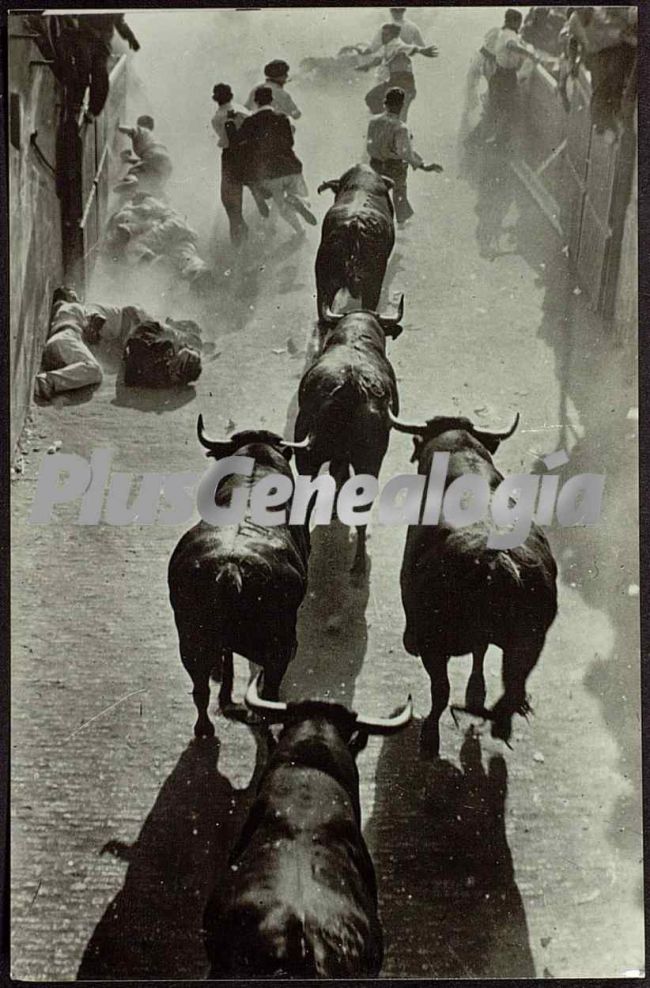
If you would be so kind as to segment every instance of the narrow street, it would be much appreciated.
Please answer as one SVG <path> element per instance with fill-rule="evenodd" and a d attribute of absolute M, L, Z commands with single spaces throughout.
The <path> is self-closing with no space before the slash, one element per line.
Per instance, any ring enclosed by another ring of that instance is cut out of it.
<path fill-rule="evenodd" d="M 299 653 L 283 681 L 284 698 L 323 697 L 375 716 L 388 713 L 413 692 L 414 724 L 392 739 L 372 739 L 358 759 L 364 831 L 377 872 L 385 940 L 384 977 L 615 977 L 644 968 L 636 480 L 637 422 L 627 414 L 637 403 L 633 356 L 617 347 L 576 291 L 560 241 L 513 178 L 499 257 L 482 259 L 475 239 L 477 191 L 458 175 L 456 144 L 468 60 L 501 10 L 437 8 L 413 13 L 440 56 L 417 64 L 418 95 L 408 119 L 422 157 L 443 164 L 443 174 L 409 173 L 415 218 L 398 236 L 384 287 L 383 309 L 405 293 L 404 333 L 387 347 L 398 378 L 402 417 L 422 420 L 435 414 L 463 414 L 487 428 L 505 428 L 519 411 L 520 428 L 495 457 L 502 473 L 542 471 L 538 457 L 565 448 L 571 459 L 560 475 L 606 473 L 603 518 L 591 528 L 548 529 L 559 570 L 559 613 L 529 684 L 534 717 L 516 720 L 511 751 L 477 721 L 443 714 L 441 760 L 433 765 L 418 758 L 418 725 L 429 708 L 428 680 L 422 664 L 403 651 L 399 571 L 406 529 L 369 526 L 369 579 L 358 587 L 349 578 L 354 542 L 340 522 L 314 531 L 308 593 L 299 620 Z M 58 507 L 51 525 L 28 524 L 39 467 L 51 444 L 89 459 L 95 449 L 112 449 L 112 472 L 144 472 L 205 471 L 206 461 L 195 435 L 200 412 L 211 435 L 257 425 L 292 436 L 296 389 L 314 347 L 316 226 L 296 250 L 280 220 L 273 246 L 254 240 L 244 270 L 232 264 L 218 191 L 218 160 L 210 124 L 212 84 L 229 80 L 243 101 L 267 57 L 287 57 L 292 66 L 291 92 L 304 113 L 296 125 L 296 144 L 319 223 L 332 200 L 315 188 L 360 159 L 368 120 L 363 96 L 372 79 L 326 88 L 300 80 L 299 59 L 369 38 L 381 20 L 378 10 L 355 13 L 354 31 L 336 28 L 336 10 L 247 12 L 245 27 L 213 12 L 213 35 L 194 23 L 198 12 L 129 15 L 143 46 L 133 64 L 176 164 L 170 199 L 200 231 L 224 285 L 213 312 L 170 294 L 154 299 L 161 314 L 197 317 L 217 352 L 188 394 L 116 391 L 114 370 L 91 397 L 34 408 L 23 469 L 12 484 L 14 561 L 12 567 L 12 976 L 25 980 L 203 978 L 207 969 L 199 931 L 205 899 L 219 877 L 252 795 L 257 740 L 249 727 L 217 717 L 213 692 L 214 742 L 194 743 L 191 684 L 181 664 L 166 582 L 168 559 L 186 526 L 77 526 L 78 503 Z M 110 302 L 153 304 L 142 282 L 108 283 L 99 270 L 90 298 Z M 393 433 L 382 480 L 411 470 L 409 437 Z M 486 662 L 489 706 L 500 694 L 500 651 L 491 647 Z M 462 702 L 470 658 L 451 660 L 452 702 Z M 173 42 L 175 87 L 156 90 Z M 249 664 L 238 659 L 236 692 L 242 696 Z M 160 23 L 173 15 L 179 22 L 173 39 Z"/>

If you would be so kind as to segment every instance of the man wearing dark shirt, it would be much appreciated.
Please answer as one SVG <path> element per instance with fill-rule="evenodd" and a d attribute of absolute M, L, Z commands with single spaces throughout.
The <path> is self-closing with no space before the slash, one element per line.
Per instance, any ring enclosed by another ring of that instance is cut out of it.
<path fill-rule="evenodd" d="M 304 230 L 296 214 L 297 210 L 312 226 L 318 222 L 301 200 L 308 195 L 302 174 L 302 164 L 293 150 L 294 142 L 292 128 L 288 118 L 285 114 L 274 111 L 272 107 L 273 92 L 268 86 L 260 86 L 254 93 L 256 109 L 237 129 L 233 121 L 227 120 L 225 126 L 230 145 L 239 149 L 242 180 L 247 185 L 261 187 L 270 194 L 281 216 L 300 237 L 304 237 Z"/>
<path fill-rule="evenodd" d="M 112 52 L 111 43 L 115 31 L 127 41 L 131 50 L 138 51 L 140 47 L 139 43 L 124 18 L 124 13 L 109 13 L 107 14 L 83 14 L 77 15 L 80 46 L 75 54 L 77 58 L 81 55 L 84 61 L 82 75 L 89 79 L 90 89 L 88 113 L 91 118 L 98 116 L 104 107 L 109 91 L 108 59 Z"/>

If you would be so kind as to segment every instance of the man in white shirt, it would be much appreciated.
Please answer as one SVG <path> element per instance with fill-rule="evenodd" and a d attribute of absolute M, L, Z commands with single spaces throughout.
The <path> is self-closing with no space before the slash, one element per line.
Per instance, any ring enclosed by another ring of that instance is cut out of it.
<path fill-rule="evenodd" d="M 390 88 L 401 88 L 406 95 L 401 113 L 401 120 L 406 121 L 408 109 L 416 94 L 415 83 L 411 59 L 414 54 L 421 54 L 427 57 L 437 57 L 437 47 L 432 45 L 425 47 L 404 42 L 401 35 L 401 25 L 394 21 L 382 26 L 379 37 L 380 44 L 377 56 L 367 63 L 358 67 L 358 71 L 366 71 L 373 67 L 378 66 L 377 76 L 379 81 L 377 86 L 368 92 L 365 99 L 372 114 L 382 113 L 384 96 Z M 366 54 L 375 50 L 376 40 Z"/>
<path fill-rule="evenodd" d="M 82 305 L 73 289 L 60 288 L 55 290 L 48 338 L 43 351 L 42 364 L 43 370 L 36 375 L 34 395 L 42 400 L 50 400 L 54 394 L 87 386 L 100 384 L 103 376 L 101 365 L 90 349 L 89 344 L 106 343 L 116 346 L 122 345 L 134 327 L 146 314 L 135 307 L 118 308 L 96 304 Z"/>
<path fill-rule="evenodd" d="M 301 112 L 285 88 L 286 84 L 289 80 L 290 65 L 282 60 L 273 60 L 264 67 L 265 78 L 264 82 L 259 84 L 252 89 L 245 106 L 249 112 L 254 112 L 257 108 L 255 101 L 255 92 L 262 85 L 269 87 L 273 91 L 272 109 L 283 113 L 294 120 L 298 120 L 301 116 Z"/>
<path fill-rule="evenodd" d="M 399 88 L 390 88 L 386 94 L 384 102 L 385 112 L 370 119 L 367 136 L 367 149 L 371 166 L 377 173 L 390 179 L 394 183 L 393 194 L 396 220 L 399 227 L 412 217 L 414 212 L 407 198 L 407 174 L 409 165 L 414 169 L 423 169 L 429 171 L 443 171 L 439 165 L 425 166 L 422 158 L 413 148 L 410 134 L 406 125 L 400 118 L 405 96 L 404 92 Z"/>
<path fill-rule="evenodd" d="M 510 141 L 514 120 L 517 112 L 518 82 L 517 73 L 526 57 L 538 63 L 540 59 L 533 50 L 518 37 L 523 18 L 519 10 L 510 9 L 506 11 L 504 25 L 493 40 L 494 70 L 488 81 L 488 114 L 487 129 L 493 131 L 493 135 L 487 140 L 495 140 L 500 144 L 507 145 Z"/>
<path fill-rule="evenodd" d="M 413 45 L 419 47 L 426 47 L 420 30 L 415 23 L 405 17 L 406 8 L 402 7 L 390 7 L 390 11 L 392 22 L 400 26 L 400 40 L 407 45 Z M 369 50 L 372 52 L 378 51 L 382 44 L 382 32 L 380 28 L 375 36 Z"/>

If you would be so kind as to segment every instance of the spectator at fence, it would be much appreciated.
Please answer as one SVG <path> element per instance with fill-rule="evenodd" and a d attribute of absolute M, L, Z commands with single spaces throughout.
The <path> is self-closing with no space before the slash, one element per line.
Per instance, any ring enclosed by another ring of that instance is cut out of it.
<path fill-rule="evenodd" d="M 614 8 L 580 7 L 572 8 L 566 26 L 566 33 L 577 45 L 583 62 L 591 77 L 591 119 L 597 133 L 602 134 L 609 144 L 617 140 L 623 96 L 636 62 L 637 35 L 636 24 L 636 9 L 628 7 Z"/>
<path fill-rule="evenodd" d="M 63 16 L 45 15 L 49 22 L 47 33 L 54 57 L 53 71 L 64 87 L 67 106 L 70 111 L 77 114 L 82 105 L 85 92 L 89 86 L 88 118 L 92 119 L 100 114 L 105 104 L 109 90 L 108 61 L 112 51 L 112 39 L 115 31 L 127 41 L 132 50 L 139 51 L 140 44 L 126 22 L 123 13 L 76 14 Z"/>

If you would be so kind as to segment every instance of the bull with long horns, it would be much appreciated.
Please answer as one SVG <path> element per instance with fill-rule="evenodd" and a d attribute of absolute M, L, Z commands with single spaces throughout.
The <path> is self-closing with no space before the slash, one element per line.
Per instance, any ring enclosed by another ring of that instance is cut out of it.
<path fill-rule="evenodd" d="M 325 315 L 327 330 L 320 353 L 304 374 L 299 386 L 298 399 L 299 408 L 294 433 L 296 441 L 309 443 L 295 453 L 298 472 L 315 477 L 324 463 L 329 463 L 329 471 L 340 489 L 349 476 L 351 467 L 356 474 L 368 474 L 377 478 L 388 447 L 390 429 L 389 410 L 398 413 L 399 403 L 395 373 L 386 355 L 386 336 L 397 338 L 403 330 L 400 324 L 404 310 L 404 299 L 402 295 L 396 316 L 385 316 L 363 310 L 339 316 L 327 308 Z M 362 574 L 366 567 L 366 525 L 359 525 L 353 572 Z"/>
<path fill-rule="evenodd" d="M 431 683 L 431 711 L 422 728 L 421 743 L 423 754 L 435 757 L 439 752 L 439 719 L 449 700 L 450 688 L 447 671 L 449 657 L 471 653 L 474 660 L 463 707 L 452 707 L 492 721 L 492 735 L 509 743 L 513 713 L 524 715 L 531 712 L 526 693 L 526 680 L 539 659 L 548 630 L 557 613 L 557 568 L 547 540 L 541 529 L 533 524 L 523 545 L 510 549 L 488 548 L 489 525 L 487 519 L 457 528 L 442 520 L 438 525 L 409 525 L 401 572 L 401 591 L 406 620 L 403 645 L 410 654 L 421 657 Z M 429 475 L 435 453 L 449 453 L 446 487 L 459 478 L 477 473 L 494 492 L 504 478 L 491 461 L 501 442 L 514 434 L 519 415 L 510 429 L 498 433 L 480 429 L 463 417 L 436 417 L 423 424 L 409 424 L 391 415 L 392 428 L 414 436 L 413 460 L 417 462 L 419 474 Z M 502 648 L 503 695 L 491 709 L 487 709 L 483 662 L 489 644 Z"/>
<path fill-rule="evenodd" d="M 358 164 L 347 170 L 340 178 L 323 182 L 318 189 L 319 194 L 328 189 L 334 191 L 335 201 L 324 218 L 315 267 L 318 317 L 322 324 L 326 323 L 326 310 L 334 306 L 336 298 L 345 295 L 348 301 L 355 300 L 358 308 L 373 311 L 378 305 L 388 260 L 394 245 L 394 212 L 390 194 L 393 184 L 392 180 L 377 174 L 368 165 Z"/>
<path fill-rule="evenodd" d="M 405 727 L 412 717 L 411 697 L 401 711 L 388 718 L 364 718 L 335 703 L 312 701 L 285 704 L 261 699 L 254 679 L 245 700 L 268 723 L 283 723 L 282 732 L 262 778 L 252 810 L 231 853 L 231 873 L 225 888 L 215 889 L 204 912 L 204 935 L 211 966 L 209 978 L 372 978 L 380 972 L 383 951 L 382 934 L 377 912 L 377 886 L 373 864 L 361 832 L 359 778 L 354 755 L 364 747 L 369 734 L 389 735 Z"/>
<path fill-rule="evenodd" d="M 171 556 L 168 572 L 168 585 L 178 633 L 181 659 L 192 680 L 197 716 L 194 732 L 197 737 L 212 737 L 215 731 L 207 712 L 210 697 L 209 676 L 221 681 L 218 704 L 225 713 L 237 711 L 232 700 L 234 652 L 265 668 L 264 695 L 269 699 L 277 699 L 280 683 L 297 647 L 296 630 L 297 612 L 306 592 L 309 549 L 308 527 L 283 524 L 265 527 L 253 523 L 247 512 L 239 525 L 217 527 L 201 521 L 182 537 Z M 289 462 L 296 445 L 269 431 L 244 431 L 218 441 L 205 437 L 202 415 L 198 419 L 198 438 L 210 457 L 217 459 L 237 455 L 255 460 L 252 475 L 231 474 L 224 478 L 214 496 L 217 506 L 229 505 L 238 487 L 251 487 L 267 475 L 293 477 Z"/>

